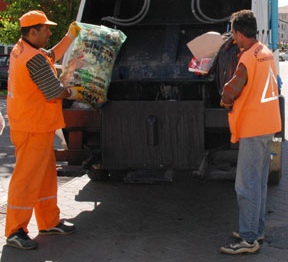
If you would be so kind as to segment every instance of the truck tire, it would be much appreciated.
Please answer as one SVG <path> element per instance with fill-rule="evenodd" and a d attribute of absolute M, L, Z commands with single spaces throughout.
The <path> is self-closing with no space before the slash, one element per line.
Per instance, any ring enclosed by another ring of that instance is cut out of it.
<path fill-rule="evenodd" d="M 268 180 L 268 184 L 273 185 L 278 185 L 280 182 L 282 175 L 282 139 L 280 138 L 274 138 L 272 144 L 270 158 L 270 168 Z"/>
<path fill-rule="evenodd" d="M 124 181 L 122 180 L 126 177 L 129 170 L 122 169 L 124 170 L 109 170 L 110 178 L 113 181 Z"/>
<path fill-rule="evenodd" d="M 100 169 L 91 168 L 87 174 L 91 181 L 108 181 L 109 179 L 109 174 L 108 170 L 104 170 Z"/>
<path fill-rule="evenodd" d="M 277 171 L 270 171 L 268 180 L 268 184 L 271 185 L 278 185 L 280 182 L 282 177 L 282 173 L 280 169 L 277 173 Z"/>

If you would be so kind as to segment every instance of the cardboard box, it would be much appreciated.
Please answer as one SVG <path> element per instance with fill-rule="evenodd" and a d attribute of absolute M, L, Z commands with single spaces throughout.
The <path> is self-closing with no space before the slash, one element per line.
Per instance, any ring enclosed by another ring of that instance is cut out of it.
<path fill-rule="evenodd" d="M 217 32 L 210 31 L 195 38 L 187 44 L 188 47 L 191 52 L 196 58 L 199 62 L 203 58 L 212 58 L 216 55 L 224 41 L 221 35 Z"/>

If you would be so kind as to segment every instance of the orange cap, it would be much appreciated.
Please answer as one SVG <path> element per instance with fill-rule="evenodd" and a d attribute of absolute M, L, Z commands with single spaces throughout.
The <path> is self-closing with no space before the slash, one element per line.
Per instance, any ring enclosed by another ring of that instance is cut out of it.
<path fill-rule="evenodd" d="M 20 23 L 20 27 L 27 27 L 39 24 L 53 25 L 57 25 L 57 23 L 50 21 L 49 21 L 44 12 L 38 10 L 34 10 L 26 13 L 19 18 Z"/>

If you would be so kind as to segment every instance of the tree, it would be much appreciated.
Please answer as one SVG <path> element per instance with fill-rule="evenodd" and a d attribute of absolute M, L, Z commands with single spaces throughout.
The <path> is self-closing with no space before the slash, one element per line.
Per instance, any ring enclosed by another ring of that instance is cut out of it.
<path fill-rule="evenodd" d="M 58 0 L 19 0 L 15 1 L 11 0 L 6 0 L 7 6 L 6 10 L 0 12 L 0 28 L 1 32 L 0 41 L 3 44 L 11 44 L 16 43 L 20 36 L 20 28 L 18 20 L 23 14 L 31 10 L 42 10 L 47 15 L 48 19 L 57 23 L 57 26 L 51 26 L 52 36 L 51 36 L 48 48 L 53 46 L 60 41 L 67 31 L 70 23 L 76 20 L 80 0 L 68 0 L 64 1 Z"/>

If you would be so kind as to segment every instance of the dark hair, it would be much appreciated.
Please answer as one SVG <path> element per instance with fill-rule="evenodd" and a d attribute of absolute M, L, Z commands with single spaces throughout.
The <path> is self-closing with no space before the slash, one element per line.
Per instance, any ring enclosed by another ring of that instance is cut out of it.
<path fill-rule="evenodd" d="M 41 27 L 42 29 L 43 24 L 37 24 L 35 25 L 34 25 L 26 27 L 21 27 L 20 31 L 21 31 L 22 36 L 26 36 L 32 28 L 37 29 L 35 30 L 40 31 Z"/>
<path fill-rule="evenodd" d="M 238 31 L 242 33 L 245 37 L 250 38 L 256 38 L 257 32 L 257 23 L 256 18 L 252 10 L 242 10 L 232 14 L 230 21 L 231 21 L 232 29 L 237 32 Z"/>

